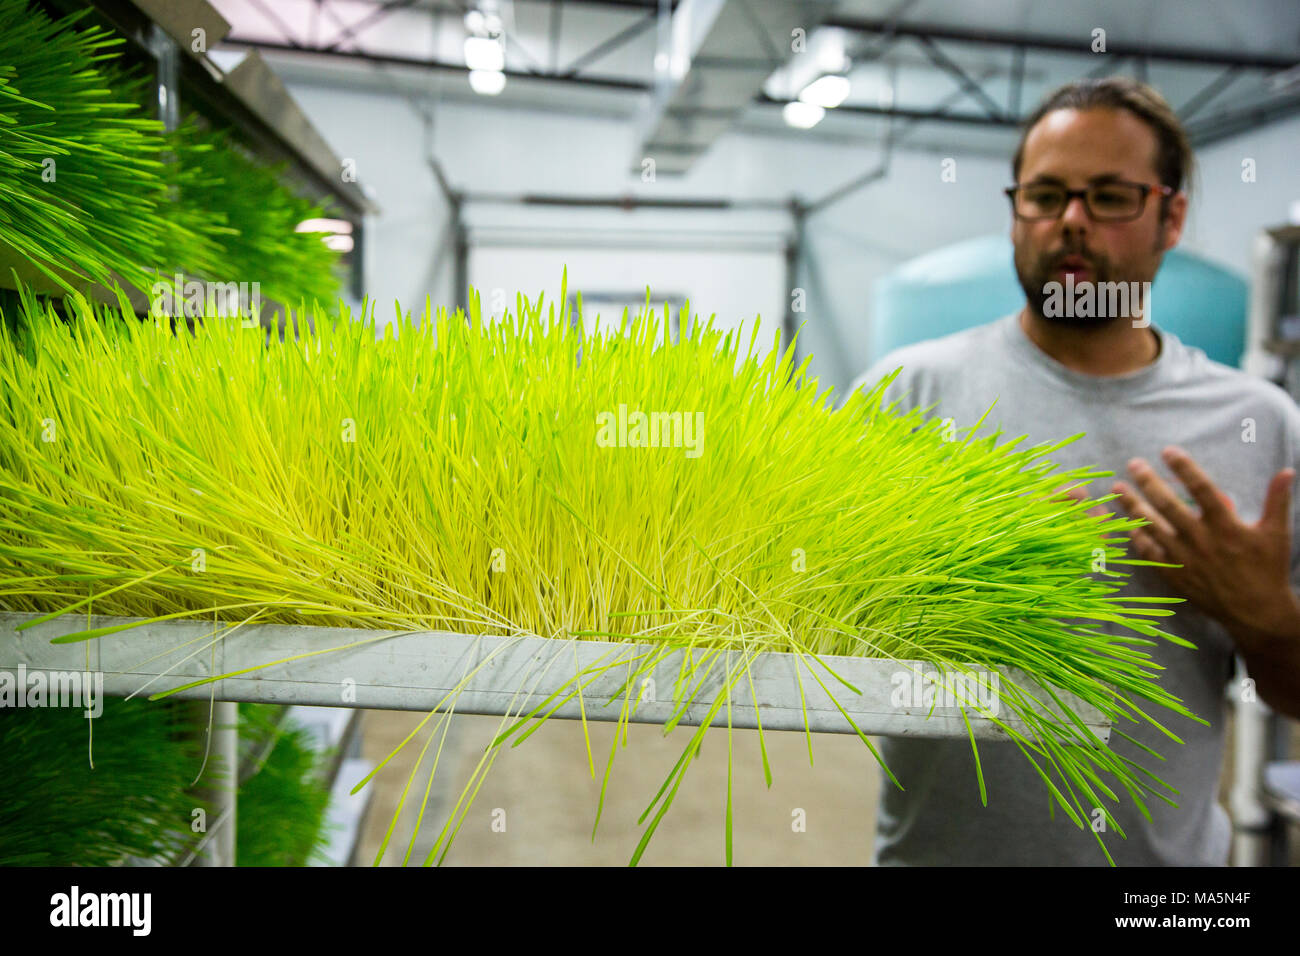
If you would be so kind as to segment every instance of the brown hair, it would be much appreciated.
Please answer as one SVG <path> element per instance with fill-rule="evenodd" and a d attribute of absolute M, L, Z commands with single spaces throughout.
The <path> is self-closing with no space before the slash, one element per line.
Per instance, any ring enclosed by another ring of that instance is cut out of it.
<path fill-rule="evenodd" d="M 1184 128 L 1170 104 L 1150 85 L 1123 76 L 1095 80 L 1080 80 L 1062 86 L 1047 96 L 1024 122 L 1021 136 L 1012 164 L 1014 178 L 1018 180 L 1026 140 L 1033 127 L 1050 112 L 1065 109 L 1124 109 L 1135 115 L 1152 129 L 1157 139 L 1156 169 L 1161 182 L 1177 191 L 1189 188 L 1193 165 L 1193 153 Z"/>

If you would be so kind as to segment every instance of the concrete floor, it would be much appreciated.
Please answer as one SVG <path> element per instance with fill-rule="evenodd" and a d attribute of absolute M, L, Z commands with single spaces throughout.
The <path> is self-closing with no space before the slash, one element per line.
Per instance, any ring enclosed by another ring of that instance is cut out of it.
<path fill-rule="evenodd" d="M 625 865 L 644 831 L 637 819 L 668 776 L 694 728 L 678 728 L 666 739 L 657 725 L 632 725 L 615 758 L 599 830 L 593 843 L 591 831 L 614 728 L 610 723 L 588 723 L 597 779 L 591 777 L 581 722 L 553 720 L 517 748 L 504 750 L 490 769 L 443 865 Z M 880 772 L 866 747 L 854 736 L 814 735 L 814 766 L 810 767 L 804 734 L 765 732 L 774 785 L 765 789 L 756 731 L 733 731 L 733 858 L 736 865 L 866 865 L 870 861 Z M 411 845 L 411 865 L 422 864 L 491 738 L 498 732 L 499 718 L 457 715 L 452 721 L 420 833 L 412 836 L 436 740 L 416 778 L 410 776 L 433 721 L 372 780 L 373 795 L 356 862 L 372 865 L 409 779 L 411 792 L 380 865 L 398 866 Z M 721 865 L 724 860 L 724 815 L 727 772 L 726 730 L 712 729 L 642 858 L 642 865 Z M 364 720 L 363 756 L 378 764 L 421 722 L 424 714 L 367 710 Z M 1222 795 L 1225 803 L 1232 757 L 1230 725 Z M 1292 865 L 1300 864 L 1300 833 L 1291 833 Z M 1291 733 L 1292 759 L 1300 759 L 1300 734 Z M 803 810 L 804 831 L 794 830 L 795 810 Z"/>
<path fill-rule="evenodd" d="M 597 779 L 592 779 L 581 722 L 554 720 L 518 747 L 502 751 L 479 791 L 443 865 L 626 865 L 644 831 L 637 821 L 679 758 L 695 728 L 679 728 L 665 739 L 659 725 L 631 725 L 614 762 L 598 833 L 592 842 L 592 828 L 603 775 L 613 741 L 613 724 L 588 723 Z M 814 767 L 810 767 L 804 734 L 764 732 L 774 784 L 765 788 L 757 731 L 733 731 L 733 860 L 736 865 L 865 865 L 869 863 L 879 774 L 874 758 L 857 736 L 814 735 Z M 641 865 L 723 865 L 728 739 L 725 728 L 712 729 L 642 858 Z M 423 826 L 415 840 L 411 864 L 421 864 L 500 721 L 496 717 L 457 716 L 450 729 Z M 363 866 L 372 864 L 426 738 L 420 735 L 381 771 L 357 859 Z M 425 715 L 370 711 L 365 716 L 364 757 L 382 761 Z M 381 865 L 401 865 L 424 791 L 433 744 Z"/>

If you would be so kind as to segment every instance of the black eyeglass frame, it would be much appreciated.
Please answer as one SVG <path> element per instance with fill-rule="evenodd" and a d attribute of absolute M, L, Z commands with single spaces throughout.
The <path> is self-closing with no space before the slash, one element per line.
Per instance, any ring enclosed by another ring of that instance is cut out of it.
<path fill-rule="evenodd" d="M 1111 180 L 1103 183 L 1097 183 L 1083 189 L 1068 189 L 1049 183 L 1016 184 L 1003 190 L 1010 200 L 1013 216 L 1020 221 L 1035 222 L 1049 221 L 1060 218 L 1068 208 L 1072 199 L 1077 197 L 1081 199 L 1090 218 L 1098 222 L 1126 222 L 1133 221 L 1141 217 L 1145 211 L 1148 196 L 1155 191 L 1165 200 L 1176 194 L 1177 190 L 1165 184 L 1157 185 L 1120 180 Z M 1117 185 L 1140 189 L 1140 197 L 1138 207 L 1135 214 L 1117 217 L 1097 216 L 1087 196 L 1090 190 Z M 1017 211 L 1016 194 L 1028 186 L 1051 186 L 1062 189 L 1066 198 L 1057 214 L 1034 217 L 1023 216 Z"/>

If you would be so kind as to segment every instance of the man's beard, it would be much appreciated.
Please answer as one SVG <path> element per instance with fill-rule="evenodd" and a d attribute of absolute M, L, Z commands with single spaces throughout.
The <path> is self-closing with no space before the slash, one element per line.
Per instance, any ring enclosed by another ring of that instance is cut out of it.
<path fill-rule="evenodd" d="M 1061 286 L 1058 296 L 1064 295 L 1065 282 L 1059 273 L 1062 261 L 1067 257 L 1076 256 L 1084 259 L 1091 276 L 1085 280 L 1075 280 L 1073 287 L 1076 291 L 1088 283 L 1102 283 L 1114 281 L 1115 271 L 1108 257 L 1086 250 L 1083 246 L 1067 244 L 1054 251 L 1034 255 L 1027 249 L 1015 249 L 1015 265 L 1019 281 L 1028 303 L 1035 314 L 1054 324 L 1075 328 L 1103 328 L 1122 316 L 1095 314 L 1103 310 L 1094 310 L 1092 315 L 1076 315 L 1071 308 L 1051 310 L 1044 308 L 1051 292 L 1046 287 L 1052 282 Z M 1049 315 L 1050 310 L 1058 314 Z"/>

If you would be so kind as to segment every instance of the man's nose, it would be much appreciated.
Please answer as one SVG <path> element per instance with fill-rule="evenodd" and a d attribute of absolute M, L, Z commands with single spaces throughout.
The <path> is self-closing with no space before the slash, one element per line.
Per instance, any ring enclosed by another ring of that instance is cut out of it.
<path fill-rule="evenodd" d="M 1061 220 L 1063 224 L 1074 228 L 1085 229 L 1091 224 L 1091 219 L 1083 196 L 1072 196 L 1067 202 L 1066 206 L 1061 215 Z"/>

